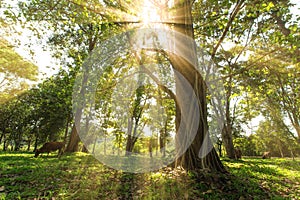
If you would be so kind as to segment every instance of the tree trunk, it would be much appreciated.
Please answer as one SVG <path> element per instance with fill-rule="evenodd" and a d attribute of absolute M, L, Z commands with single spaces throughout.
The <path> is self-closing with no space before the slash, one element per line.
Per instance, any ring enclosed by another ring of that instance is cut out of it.
<path fill-rule="evenodd" d="M 71 117 L 71 115 L 69 115 L 67 120 L 65 128 L 64 139 L 63 140 L 66 145 L 67 141 L 67 140 L 69 128 Z"/>
<path fill-rule="evenodd" d="M 165 146 L 165 135 L 164 130 L 161 130 L 160 132 L 159 141 L 160 153 L 161 153 L 164 158 L 165 156 L 166 151 Z"/>
<path fill-rule="evenodd" d="M 148 145 L 149 153 L 150 158 L 152 158 L 153 157 L 152 152 L 153 148 L 152 143 L 152 138 L 149 139 L 149 145 L 148 143 L 149 147 Z"/>
<path fill-rule="evenodd" d="M 35 138 L 34 148 L 33 152 L 36 152 L 38 144 L 39 128 L 37 125 L 36 129 Z"/>
<path fill-rule="evenodd" d="M 81 85 L 80 93 L 77 99 L 80 102 L 76 102 L 78 106 L 76 109 L 75 117 L 74 122 L 71 133 L 69 142 L 68 143 L 66 150 L 66 152 L 74 152 L 78 151 L 78 147 L 80 140 L 78 133 L 80 132 L 80 123 L 83 111 L 84 106 L 86 103 L 86 91 L 89 77 L 90 73 L 90 67 L 88 63 L 87 65 L 83 65 L 83 75 Z M 98 38 L 97 34 L 95 37 L 91 36 L 88 39 L 88 49 L 89 55 L 94 49 Z M 94 26 L 90 26 L 90 31 L 93 31 Z"/>
<path fill-rule="evenodd" d="M 159 142 L 159 133 L 157 133 L 155 142 L 156 146 L 155 145 L 156 156 L 158 156 L 158 152 Z"/>
<path fill-rule="evenodd" d="M 137 137 L 130 135 L 128 135 L 127 139 L 126 150 L 126 154 L 124 155 L 129 156 L 132 154 L 134 147 L 135 142 L 137 141 Z"/>
<path fill-rule="evenodd" d="M 230 99 L 232 91 L 232 85 L 231 87 L 232 81 L 232 76 L 230 76 L 228 83 L 229 81 L 229 83 L 227 87 L 226 96 L 225 116 L 225 123 L 221 135 L 222 133 L 222 137 L 223 141 L 227 156 L 231 159 L 235 159 L 236 158 L 234 149 L 232 133 L 232 123 L 230 113 Z"/>
<path fill-rule="evenodd" d="M 2 142 L 2 138 L 4 137 L 5 132 L 2 132 L 1 136 L 0 137 L 0 146 Z"/>
<path fill-rule="evenodd" d="M 175 71 L 175 79 L 177 100 L 179 105 L 176 106 L 176 148 L 178 157 L 175 163 L 175 167 L 180 166 L 187 170 L 203 169 L 206 168 L 217 171 L 226 171 L 218 156 L 212 144 L 208 134 L 207 110 L 206 93 L 206 86 L 203 78 L 195 68 L 198 64 L 196 53 L 196 47 L 194 42 L 187 42 L 183 42 L 175 38 L 175 48 L 181 47 L 179 49 L 175 49 L 175 52 L 184 51 L 183 53 L 188 57 L 190 61 L 188 61 L 184 58 L 170 53 L 169 57 L 173 68 Z M 181 33 L 190 38 L 194 41 L 194 37 L 191 10 L 192 4 L 190 0 L 180 1 L 182 0 L 176 0 L 175 5 L 177 9 L 176 16 L 176 21 L 174 27 L 176 31 Z M 194 94 L 188 91 L 187 87 L 192 87 Z M 185 146 L 191 142 L 191 144 L 185 152 Z M 193 94 L 196 99 L 193 102 Z M 194 137 L 190 135 L 196 132 Z M 194 120 L 199 119 L 199 122 Z"/>
<path fill-rule="evenodd" d="M 222 142 L 220 139 L 217 143 L 218 146 L 219 156 L 222 157 Z"/>
<path fill-rule="evenodd" d="M 106 155 L 106 151 L 107 147 L 106 148 L 107 144 L 107 140 L 106 133 L 104 133 L 104 155 Z"/>
<path fill-rule="evenodd" d="M 83 74 L 83 78 L 81 83 L 81 87 L 79 96 L 77 98 L 78 102 L 76 102 L 78 106 L 76 109 L 75 117 L 73 126 L 71 132 L 70 137 L 66 150 L 66 152 L 74 152 L 78 151 L 78 147 L 80 140 L 78 133 L 79 131 L 80 133 L 80 128 L 81 124 L 80 123 L 83 111 L 84 106 L 86 102 L 86 98 L 88 98 L 85 96 L 86 92 L 86 86 L 88 82 L 89 74 L 89 69 L 90 68 L 86 67 L 82 70 L 84 70 Z"/>
<path fill-rule="evenodd" d="M 7 147 L 7 141 L 4 136 L 3 145 L 3 151 L 6 151 Z"/>
<path fill-rule="evenodd" d="M 81 152 L 88 153 L 89 153 L 89 152 L 85 145 L 83 145 L 82 148 Z"/>
<path fill-rule="evenodd" d="M 98 138 L 96 135 L 93 145 L 92 154 L 95 154 L 95 149 Z"/>
<path fill-rule="evenodd" d="M 30 151 L 31 144 L 31 140 L 29 139 L 28 138 L 27 145 L 27 151 Z"/>
<path fill-rule="evenodd" d="M 230 124 L 229 127 L 226 123 L 226 125 L 224 125 L 222 132 L 222 138 L 226 152 L 227 156 L 231 159 L 235 159 L 234 145 L 233 144 L 231 129 Z"/>
<path fill-rule="evenodd" d="M 77 128 L 75 124 L 74 124 L 72 128 L 72 129 L 68 145 L 67 144 L 66 152 L 76 152 L 78 151 L 78 147 L 80 140 L 80 139 L 77 132 Z"/>
<path fill-rule="evenodd" d="M 131 117 L 128 118 L 127 135 L 126 147 L 126 151 L 125 155 L 127 156 L 131 154 L 132 150 L 131 146 L 133 146 L 132 143 L 132 134 L 133 118 Z"/>
<path fill-rule="evenodd" d="M 279 147 L 279 151 L 282 159 L 284 156 L 282 149 L 280 144 Z"/>
<path fill-rule="evenodd" d="M 291 156 L 293 159 L 294 162 L 295 158 L 292 148 L 291 151 Z"/>

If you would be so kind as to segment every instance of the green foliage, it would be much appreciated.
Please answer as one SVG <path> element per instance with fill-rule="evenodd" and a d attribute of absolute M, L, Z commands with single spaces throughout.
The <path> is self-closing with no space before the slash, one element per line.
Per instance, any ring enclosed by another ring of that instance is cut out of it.
<path fill-rule="evenodd" d="M 0 128 L 1 138 L 7 145 L 9 143 L 15 150 L 19 150 L 21 143 L 33 141 L 37 138 L 39 143 L 43 143 L 47 140 L 56 140 L 61 138 L 61 131 L 65 129 L 68 119 L 70 122 L 72 113 L 71 112 L 71 98 L 73 82 L 72 78 L 64 71 L 60 71 L 58 74 L 46 80 L 35 87 L 11 100 L 11 101 L 4 104 L 0 104 L 0 113 L 2 114 L 0 117 L 1 124 Z"/>
<path fill-rule="evenodd" d="M 28 61 L 21 57 L 7 41 L 1 38 L 0 39 L 0 88 L 1 86 L 0 95 L 0 104 L 1 104 L 23 92 L 29 87 L 28 81 L 36 81 L 38 72 L 37 70 L 37 66 Z"/>

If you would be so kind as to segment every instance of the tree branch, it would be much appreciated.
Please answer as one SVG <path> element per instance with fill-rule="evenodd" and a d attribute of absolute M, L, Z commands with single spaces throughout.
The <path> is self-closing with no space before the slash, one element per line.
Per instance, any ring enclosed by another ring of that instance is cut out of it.
<path fill-rule="evenodd" d="M 238 13 L 242 8 L 243 6 L 244 0 L 239 0 L 236 5 L 231 14 L 230 13 L 230 18 L 222 34 L 222 35 L 217 44 L 213 49 L 212 54 L 212 59 L 214 58 L 219 47 L 225 38 L 225 37 L 231 26 L 234 20 Z"/>

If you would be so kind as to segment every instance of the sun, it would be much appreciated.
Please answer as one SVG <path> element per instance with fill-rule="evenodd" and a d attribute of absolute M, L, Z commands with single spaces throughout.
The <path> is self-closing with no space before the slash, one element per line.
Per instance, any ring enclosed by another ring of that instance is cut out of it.
<path fill-rule="evenodd" d="M 158 8 L 153 4 L 151 0 L 144 0 L 143 4 L 142 5 L 142 9 L 140 18 L 142 23 L 146 25 L 148 24 L 160 22 L 161 21 L 161 17 L 158 11 Z"/>

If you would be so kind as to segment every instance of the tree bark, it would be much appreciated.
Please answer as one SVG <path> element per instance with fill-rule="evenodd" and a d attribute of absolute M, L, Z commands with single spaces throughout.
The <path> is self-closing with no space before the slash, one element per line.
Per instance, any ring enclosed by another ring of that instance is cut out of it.
<path fill-rule="evenodd" d="M 81 85 L 80 93 L 78 97 L 79 102 L 76 102 L 78 106 L 76 109 L 75 117 L 74 122 L 70 136 L 70 137 L 66 150 L 66 152 L 74 152 L 78 151 L 78 147 L 80 140 L 78 133 L 80 130 L 80 123 L 83 111 L 83 106 L 84 106 L 86 102 L 85 101 L 87 97 L 85 96 L 86 92 L 86 87 L 88 82 L 89 72 L 89 67 L 88 65 L 85 69 L 84 67 L 83 77 Z"/>
<path fill-rule="evenodd" d="M 232 135 L 231 126 L 227 124 L 225 124 L 222 131 L 222 138 L 226 152 L 227 156 L 231 159 L 235 159 L 235 155 L 233 142 Z"/>
<path fill-rule="evenodd" d="M 31 141 L 32 140 L 28 139 L 27 144 L 27 151 L 29 151 L 31 146 Z"/>
<path fill-rule="evenodd" d="M 67 143 L 67 139 L 68 135 L 69 127 L 71 119 L 71 115 L 69 115 L 67 120 L 65 128 L 64 139 L 63 140 L 65 144 Z"/>
<path fill-rule="evenodd" d="M 79 131 L 80 133 L 80 123 L 83 111 L 83 107 L 85 104 L 86 92 L 90 70 L 90 68 L 89 64 L 88 64 L 83 67 L 83 78 L 81 83 L 81 87 L 79 97 L 80 102 L 76 102 L 79 104 L 76 110 L 74 124 L 71 132 L 70 139 L 67 146 L 66 151 L 67 152 L 74 152 L 78 151 L 78 147 L 80 140 L 78 133 Z M 98 35 L 92 36 L 94 35 L 89 35 L 88 38 L 88 53 L 91 54 L 91 53 L 94 49 L 98 40 Z M 92 32 L 94 31 L 94 27 L 91 23 L 89 27 L 91 33 Z"/>
<path fill-rule="evenodd" d="M 81 151 L 85 153 L 88 153 L 89 152 L 85 145 L 84 146 L 83 144 L 82 149 Z"/>
<path fill-rule="evenodd" d="M 228 81 L 228 85 L 226 91 L 226 95 L 225 114 L 225 121 L 224 126 L 222 132 L 222 137 L 223 141 L 227 156 L 231 159 L 235 159 L 236 157 L 233 143 L 232 130 L 233 123 L 230 115 L 230 100 L 232 93 L 232 76 L 230 76 Z"/>
<path fill-rule="evenodd" d="M 176 106 L 176 129 L 177 131 L 175 140 L 177 153 L 178 156 L 175 162 L 175 167 L 179 166 L 187 170 L 203 169 L 207 168 L 211 170 L 224 172 L 225 169 L 211 143 L 208 133 L 207 111 L 206 92 L 206 86 L 202 76 L 199 73 L 195 67 L 198 63 L 196 53 L 196 46 L 194 42 L 194 36 L 191 11 L 192 7 L 192 2 L 188 0 L 183 1 L 179 0 L 175 0 L 175 7 L 177 8 L 176 17 L 176 22 L 174 26 L 175 31 L 182 33 L 187 37 L 190 37 L 193 42 L 181 44 L 183 43 L 175 38 L 175 48 L 181 47 L 174 52 L 185 51 L 189 52 L 182 52 L 189 56 L 193 63 L 180 56 L 169 53 L 169 56 L 171 64 L 176 73 L 175 74 L 176 94 L 179 105 Z M 186 90 L 188 85 L 192 87 L 196 100 L 191 102 L 192 94 Z M 192 128 L 195 124 L 194 117 L 196 121 L 199 117 L 199 123 L 195 130 Z M 184 152 L 184 146 L 188 144 L 192 138 L 191 145 Z M 191 134 L 196 131 L 194 139 Z"/>
<path fill-rule="evenodd" d="M 72 128 L 72 129 L 68 145 L 67 144 L 66 152 L 77 152 L 78 150 L 78 145 L 80 141 L 80 140 L 79 136 L 77 132 L 77 128 L 75 124 L 74 124 Z"/>

